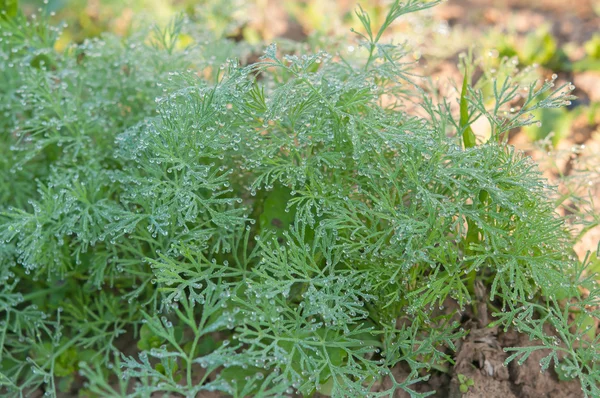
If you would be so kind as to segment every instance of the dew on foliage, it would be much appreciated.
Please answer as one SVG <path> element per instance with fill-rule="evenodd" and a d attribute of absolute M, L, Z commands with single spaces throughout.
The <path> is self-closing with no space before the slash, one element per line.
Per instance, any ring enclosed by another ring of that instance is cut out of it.
<path fill-rule="evenodd" d="M 151 65 L 141 65 L 134 82 L 115 74 L 116 84 L 124 87 L 120 98 L 112 87 L 83 86 L 98 94 L 75 111 L 72 83 L 103 72 L 80 70 L 80 76 L 65 76 L 65 82 L 51 87 L 66 92 L 60 106 L 67 112 L 64 117 L 42 116 L 18 122 L 25 131 L 44 130 L 39 136 L 24 134 L 12 150 L 24 155 L 42 153 L 53 131 L 60 131 L 56 145 L 62 148 L 61 166 L 75 164 L 81 155 L 112 166 L 111 174 L 66 176 L 67 182 L 57 184 L 48 200 L 29 204 L 37 219 L 30 224 L 11 223 L 0 236 L 11 248 L 14 241 L 26 242 L 33 230 L 40 241 L 51 225 L 38 220 L 71 220 L 46 234 L 59 248 L 56 252 L 38 242 L 15 245 L 26 276 L 42 267 L 53 268 L 61 249 L 70 254 L 75 240 L 91 245 L 75 262 L 78 267 L 96 261 L 109 265 L 106 278 L 124 279 L 137 277 L 133 289 L 143 286 L 170 296 L 156 299 L 165 311 L 182 310 L 186 301 L 219 311 L 239 304 L 221 318 L 219 327 L 238 328 L 250 354 L 263 344 L 246 343 L 254 331 L 286 338 L 297 331 L 289 316 L 296 316 L 305 331 L 350 334 L 349 329 L 386 304 L 396 304 L 403 295 L 387 296 L 388 291 L 403 291 L 413 285 L 409 275 L 414 268 L 430 274 L 442 269 L 440 257 L 446 253 L 456 268 L 447 270 L 449 276 L 468 274 L 471 255 L 462 252 L 460 228 L 452 219 L 468 211 L 481 218 L 484 212 L 464 203 L 474 189 L 486 189 L 501 209 L 474 225 L 483 230 L 506 223 L 507 231 L 498 232 L 498 241 L 467 245 L 477 259 L 493 250 L 493 258 L 511 259 L 527 255 L 530 262 L 513 261 L 475 269 L 492 269 L 504 292 L 519 288 L 511 273 L 531 279 L 540 249 L 528 240 L 514 236 L 544 225 L 545 219 L 529 211 L 530 203 L 521 199 L 539 191 L 515 163 L 491 145 L 465 150 L 454 141 L 441 143 L 434 123 L 423 120 L 412 123 L 403 116 L 380 112 L 375 103 L 379 87 L 359 72 L 343 77 L 328 73 L 327 68 L 340 66 L 328 55 L 321 53 L 312 56 L 286 55 L 286 67 L 301 69 L 291 87 L 279 86 L 264 72 L 266 101 L 248 112 L 243 105 L 249 102 L 249 71 L 226 79 L 213 91 L 196 80 L 181 85 L 186 73 L 168 73 L 157 82 L 153 73 L 144 75 Z M 261 195 L 281 185 L 291 187 L 295 202 L 285 204 L 285 216 L 304 221 L 305 231 L 296 222 L 288 229 L 306 233 L 296 242 L 288 235 L 268 246 L 263 243 L 271 238 L 252 210 L 260 211 Z M 97 178 L 114 197 L 91 205 L 99 215 L 83 226 L 87 208 L 58 189 L 72 190 L 76 180 L 89 190 Z M 110 70 L 128 65 L 116 49 L 100 40 L 83 43 L 88 59 Z M 36 97 L 38 88 L 32 84 L 21 88 L 15 104 L 43 116 L 52 110 Z M 443 299 L 436 293 L 433 302 L 409 304 L 403 311 L 421 317 Z M 101 114 L 124 101 L 133 111 L 119 123 Z M 238 65 L 227 59 L 207 56 L 205 62 L 233 74 Z M 260 368 L 285 363 L 286 357 L 273 353 L 273 360 L 247 361 Z M 48 205 L 61 200 L 69 210 L 52 215 Z M 98 255 L 105 250 L 115 251 L 116 266 Z M 323 365 L 323 352 L 308 358 L 311 367 Z M 363 116 L 349 115 L 354 94 Z M 308 73 L 301 65 L 323 63 L 317 73 Z M 132 52 L 148 51 L 145 44 L 123 46 Z M 230 287 L 217 292 L 211 284 L 217 279 Z M 142 251 L 130 265 L 127 250 Z M 276 59 L 275 45 L 264 51 L 267 58 Z M 311 104 L 308 83 L 319 93 Z M 241 269 L 245 280 L 235 286 L 234 280 Z M 160 319 L 165 328 L 175 327 L 166 317 Z M 429 290 L 436 286 L 433 278 L 422 285 Z M 218 364 L 199 358 L 202 368 Z M 385 71 L 376 60 L 372 74 Z M 140 96 L 150 99 L 149 104 L 135 104 Z M 461 297 L 458 289 L 448 289 L 450 296 Z M 523 243 L 517 255 L 511 251 L 516 243 Z M 160 358 L 166 353 L 153 349 L 150 354 Z M 256 380 L 264 380 L 263 373 L 257 372 Z M 310 373 L 303 370 L 301 384 Z M 145 353 L 139 354 L 142 362 L 148 361 Z M 99 62 L 110 54 L 105 66 Z M 388 322 L 395 330 L 396 318 Z M 314 336 L 304 342 L 319 342 Z M 498 57 L 496 49 L 488 55 Z M 73 130 L 81 135 L 69 137 Z"/>

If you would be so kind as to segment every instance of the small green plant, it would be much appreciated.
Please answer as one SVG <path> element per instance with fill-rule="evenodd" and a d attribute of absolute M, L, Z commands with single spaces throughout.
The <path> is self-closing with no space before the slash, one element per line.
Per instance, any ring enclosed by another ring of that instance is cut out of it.
<path fill-rule="evenodd" d="M 600 60 L 600 35 L 599 33 L 595 33 L 588 41 L 584 43 L 584 48 L 586 52 L 587 56 L 595 60 Z"/>
<path fill-rule="evenodd" d="M 569 62 L 566 55 L 559 45 L 556 39 L 551 32 L 549 26 L 543 26 L 526 35 L 523 47 L 522 45 L 518 52 L 523 63 L 528 65 L 536 63 L 550 68 L 556 70 L 562 70 L 567 68 Z"/>
<path fill-rule="evenodd" d="M 463 374 L 458 374 L 457 376 L 459 384 L 459 391 L 464 394 L 468 392 L 470 387 L 474 386 L 475 384 L 473 379 L 468 377 Z"/>
<path fill-rule="evenodd" d="M 595 33 L 589 40 L 584 43 L 584 47 L 586 56 L 582 59 L 573 63 L 573 71 L 581 71 L 592 70 L 596 71 L 600 70 L 600 34 Z"/>
<path fill-rule="evenodd" d="M 543 25 L 528 33 L 522 38 L 514 31 L 506 31 L 490 30 L 484 40 L 489 48 L 490 61 L 497 64 L 497 60 L 503 57 L 517 57 L 520 63 L 524 65 L 539 65 L 558 72 L 571 70 L 572 65 L 566 53 L 560 45 L 557 39 L 553 34 L 549 25 Z"/>
<path fill-rule="evenodd" d="M 572 98 L 570 86 L 553 87 L 553 82 L 521 83 L 511 75 L 470 84 L 472 68 L 467 65 L 457 115 L 412 72 L 407 48 L 383 42 L 384 32 L 398 17 L 435 6 L 438 1 L 393 1 L 380 27 L 360 7 L 356 14 L 362 25 L 351 48 L 334 56 L 322 49 L 307 53 L 285 53 L 270 44 L 257 62 L 244 65 L 237 58 L 249 48 L 218 36 L 180 17 L 164 28 L 140 31 L 122 39 L 108 34 L 56 52 L 54 44 L 61 32 L 41 18 L 29 20 L 19 13 L 0 20 L 0 281 L 0 393 L 25 397 L 41 391 L 52 397 L 69 388 L 94 396 L 146 397 L 159 394 L 193 397 L 207 391 L 238 397 L 276 397 L 320 393 L 336 397 L 390 396 L 400 389 L 422 398 L 411 386 L 427 379 L 430 368 L 451 364 L 455 342 L 467 333 L 442 307 L 450 299 L 463 309 L 475 299 L 474 281 L 483 280 L 497 308 L 495 323 L 531 335 L 540 345 L 510 348 L 510 360 L 524 361 L 534 350 L 546 350 L 541 369 L 560 363 L 567 377 L 579 378 L 585 396 L 598 396 L 600 379 L 598 338 L 591 335 L 589 317 L 597 319 L 600 293 L 593 277 L 584 273 L 590 262 L 580 263 L 571 256 L 572 237 L 550 198 L 552 191 L 529 158 L 504 143 L 510 130 L 535 123 L 532 111 L 561 107 Z M 490 140 L 478 140 L 472 123 L 484 116 L 492 130 Z M 398 381 L 390 369 L 401 364 L 411 368 L 408 377 Z M 479 87 L 487 85 L 492 102 Z M 522 106 L 510 109 L 518 95 Z"/>

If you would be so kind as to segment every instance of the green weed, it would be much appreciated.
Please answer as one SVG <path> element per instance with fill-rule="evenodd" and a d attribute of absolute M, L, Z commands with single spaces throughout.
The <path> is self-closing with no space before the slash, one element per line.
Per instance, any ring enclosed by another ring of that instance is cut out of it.
<path fill-rule="evenodd" d="M 41 388 L 50 397 L 73 387 L 90 396 L 147 396 L 160 393 L 193 397 L 203 391 L 216 391 L 236 397 L 310 395 L 317 391 L 334 397 L 389 396 L 398 389 L 420 397 L 410 386 L 427 379 L 428 370 L 451 363 L 454 342 L 467 333 L 440 308 L 451 298 L 463 309 L 474 300 L 473 281 L 485 280 L 497 310 L 495 323 L 531 335 L 540 345 L 511 348 L 509 360 L 524 361 L 533 350 L 547 350 L 542 369 L 559 364 L 565 377 L 579 377 L 585 396 L 599 396 L 598 337 L 591 335 L 589 318 L 598 318 L 598 285 L 571 254 L 572 237 L 550 198 L 552 191 L 529 158 L 504 143 L 510 129 L 534 124 L 533 111 L 558 108 L 571 99 L 570 86 L 553 87 L 553 81 L 518 84 L 510 77 L 485 81 L 495 100 L 490 104 L 480 88 L 470 86 L 467 67 L 457 116 L 448 102 L 427 91 L 422 79 L 412 73 L 408 49 L 382 41 L 383 31 L 402 15 L 432 7 L 437 1 L 411 0 L 392 4 L 382 26 L 374 26 L 362 8 L 356 12 L 361 24 L 350 52 L 283 53 L 271 44 L 257 62 L 244 65 L 236 59 L 249 50 L 180 17 L 163 29 L 140 31 L 123 40 L 108 34 L 58 52 L 53 48 L 61 30 L 18 14 L 0 20 L 0 194 L 0 383 L 3 393 L 24 397 Z M 485 142 L 478 141 L 470 125 L 481 116 L 489 121 L 493 135 Z M 396 380 L 389 370 L 400 363 L 411 369 L 406 380 Z M 506 109 L 518 94 L 523 100 L 519 110 Z"/>

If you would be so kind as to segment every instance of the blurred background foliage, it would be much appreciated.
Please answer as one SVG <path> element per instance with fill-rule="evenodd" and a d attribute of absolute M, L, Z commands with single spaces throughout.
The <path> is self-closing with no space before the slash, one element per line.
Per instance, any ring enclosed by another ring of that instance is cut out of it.
<path fill-rule="evenodd" d="M 176 14 L 184 12 L 193 20 L 202 20 L 215 34 L 235 37 L 253 44 L 281 37 L 302 40 L 308 35 L 316 36 L 320 35 L 337 36 L 347 35 L 351 26 L 356 26 L 359 22 L 354 12 L 358 2 L 353 0 L 145 0 L 21 0 L 21 6 L 27 14 L 49 12 L 55 21 L 65 21 L 68 26 L 62 39 L 58 44 L 59 48 L 73 41 L 80 42 L 85 39 L 99 36 L 102 32 L 109 31 L 121 35 L 127 35 L 136 24 L 150 21 L 165 24 Z M 376 24 L 383 21 L 389 2 L 384 0 L 369 0 L 360 4 L 369 13 Z M 410 21 L 405 21 L 397 27 L 396 31 L 416 32 L 415 26 L 410 27 Z"/>
<path fill-rule="evenodd" d="M 570 72 L 600 71 L 600 0 L 579 0 L 571 5 L 553 0 L 451 0 L 427 13 L 409 15 L 397 22 L 391 31 L 396 41 L 406 41 L 415 48 L 415 59 L 427 54 L 429 63 L 434 63 L 451 58 L 476 42 L 483 45 L 498 63 L 503 56 L 516 57 L 521 65 L 537 65 L 557 73 Z M 71 42 L 81 42 L 85 39 L 96 37 L 107 31 L 125 36 L 139 24 L 157 23 L 166 24 L 176 13 L 186 13 L 191 20 L 202 23 L 218 36 L 226 36 L 254 44 L 285 38 L 299 41 L 312 40 L 316 43 L 325 38 L 329 41 L 348 36 L 350 27 L 360 24 L 354 12 L 359 3 L 370 14 L 376 25 L 382 22 L 389 1 L 383 0 L 360 1 L 356 0 L 20 0 L 21 7 L 28 14 L 51 13 L 53 21 L 63 21 L 68 25 L 57 45 L 58 49 L 64 48 Z M 581 28 L 587 23 L 591 28 Z"/>

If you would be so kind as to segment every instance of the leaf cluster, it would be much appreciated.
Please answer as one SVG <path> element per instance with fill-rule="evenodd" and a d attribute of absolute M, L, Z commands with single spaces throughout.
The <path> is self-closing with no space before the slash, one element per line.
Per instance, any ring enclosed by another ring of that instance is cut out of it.
<path fill-rule="evenodd" d="M 564 221 L 555 214 L 548 187 L 531 160 L 504 143 L 503 136 L 512 129 L 533 122 L 528 115 L 536 109 L 559 106 L 570 98 L 568 86 L 552 91 L 551 82 L 528 85 L 523 107 L 513 115 L 504 111 L 519 89 L 510 78 L 491 82 L 494 104 L 490 107 L 481 89 L 465 84 L 456 116 L 447 100 L 436 98 L 411 71 L 404 47 L 381 43 L 384 31 L 398 16 L 432 6 L 435 2 L 413 0 L 392 5 L 384 26 L 375 32 L 366 13 L 358 11 L 365 33 L 357 37 L 367 52 L 350 57 L 317 51 L 309 55 L 282 53 L 272 44 L 257 63 L 241 64 L 237 57 L 245 47 L 201 31 L 181 17 L 165 28 L 141 32 L 125 39 L 107 35 L 57 53 L 52 47 L 59 31 L 19 15 L 0 21 L 3 33 L 0 43 L 1 88 L 0 233 L 0 388 L 14 395 L 27 395 L 42 387 L 50 396 L 75 387 L 93 396 L 145 396 L 161 393 L 192 397 L 203 391 L 216 391 L 236 397 L 310 395 L 317 391 L 332 396 L 389 396 L 399 389 L 420 397 L 410 386 L 425 379 L 431 369 L 450 362 L 454 342 L 466 333 L 442 308 L 451 299 L 463 310 L 475 300 L 474 280 L 486 281 L 493 302 L 501 307 L 496 322 L 532 335 L 571 376 L 579 378 L 588 397 L 598 393 L 598 336 L 589 336 L 589 317 L 598 318 L 598 290 L 570 254 L 571 237 Z M 494 132 L 488 142 L 477 142 L 470 126 L 478 117 L 487 117 Z M 409 377 L 397 381 L 390 369 L 406 365 Z M 526 358 L 532 347 L 516 348 L 514 357 Z M 589 296 L 580 298 L 579 286 L 589 287 Z M 183 35 L 194 43 L 182 48 Z M 589 316 L 572 318 L 574 309 Z"/>

